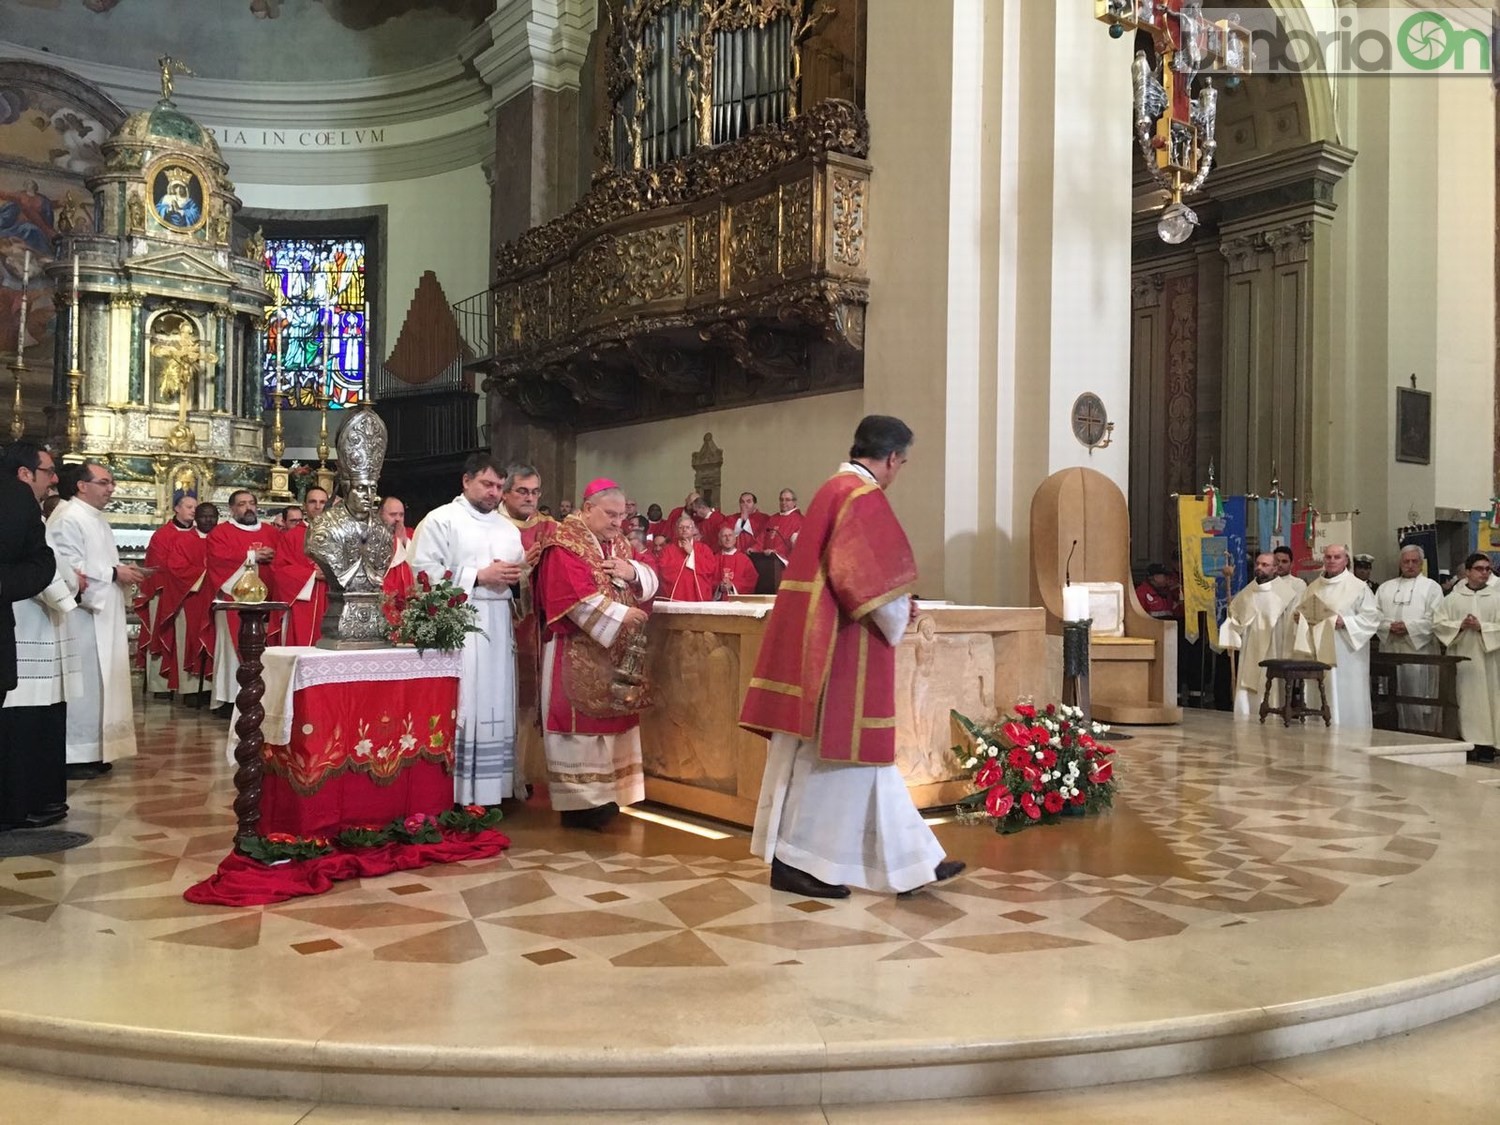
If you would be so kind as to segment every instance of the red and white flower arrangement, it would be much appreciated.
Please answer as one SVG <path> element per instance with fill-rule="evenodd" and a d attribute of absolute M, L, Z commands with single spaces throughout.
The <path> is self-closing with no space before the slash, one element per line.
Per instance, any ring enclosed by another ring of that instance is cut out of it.
<path fill-rule="evenodd" d="M 990 821 L 998 832 L 1013 832 L 1038 821 L 1048 822 L 1064 815 L 1081 815 L 1111 807 L 1115 790 L 1113 748 L 1099 741 L 1109 727 L 1084 720 L 1081 708 L 1051 703 L 1040 709 L 1025 701 L 1017 705 L 1014 714 L 989 724 L 978 724 L 956 711 L 950 713 L 959 741 L 952 750 L 970 776 L 975 791 L 958 803 L 959 818 L 968 821 Z"/>
<path fill-rule="evenodd" d="M 466 593 L 454 584 L 452 571 L 444 571 L 441 578 L 435 582 L 424 571 L 416 574 L 416 584 L 410 591 L 387 597 L 385 611 L 388 620 L 395 623 L 390 638 L 393 644 L 415 646 L 420 653 L 430 649 L 447 652 L 462 648 L 468 634 L 483 632 L 478 624 L 477 611 Z"/>

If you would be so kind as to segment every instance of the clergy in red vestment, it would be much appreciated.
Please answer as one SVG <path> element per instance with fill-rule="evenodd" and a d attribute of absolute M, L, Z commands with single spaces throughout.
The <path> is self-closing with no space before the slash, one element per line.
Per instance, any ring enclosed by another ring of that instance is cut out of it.
<path fill-rule="evenodd" d="M 164 593 L 181 591 L 180 619 L 182 624 L 178 634 L 184 642 L 178 659 L 181 678 L 181 699 L 190 706 L 202 707 L 205 693 L 199 691 L 206 678 L 212 674 L 215 637 L 210 605 L 217 594 L 207 578 L 207 539 L 219 522 L 219 509 L 211 501 L 197 504 L 194 521 L 199 540 L 196 545 L 185 538 L 165 569 Z"/>
<path fill-rule="evenodd" d="M 512 464 L 507 467 L 501 494 L 501 512 L 519 531 L 525 553 L 521 580 L 512 603 L 516 649 L 517 685 L 517 787 L 540 782 L 546 773 L 546 761 L 542 744 L 540 706 L 541 631 L 535 608 L 535 570 L 543 549 L 559 525 L 552 517 L 536 511 L 543 491 L 539 471 L 532 465 Z"/>
<path fill-rule="evenodd" d="M 646 531 L 648 540 L 653 548 L 665 543 L 671 534 L 671 526 L 662 515 L 660 504 L 653 503 L 648 506 L 646 515 L 647 523 Z"/>
<path fill-rule="evenodd" d="M 624 516 L 624 492 L 612 481 L 598 479 L 585 488 L 582 508 L 560 524 L 543 547 L 535 579 L 536 604 L 543 635 L 541 702 L 550 799 L 565 826 L 602 830 L 624 805 L 644 800 L 644 779 L 639 732 L 639 698 L 627 698 L 615 690 L 624 683 L 620 673 L 631 674 L 630 659 L 637 659 L 648 613 L 643 607 L 657 591 L 657 576 L 648 566 L 635 561 L 620 531 Z"/>
<path fill-rule="evenodd" d="M 727 524 L 725 517 L 700 497 L 693 504 L 689 510 L 698 529 L 700 540 L 706 544 L 717 544 L 719 529 Z"/>
<path fill-rule="evenodd" d="M 393 552 L 383 585 L 384 602 L 383 607 L 386 617 L 393 627 L 398 624 L 400 615 L 395 605 L 397 599 L 405 596 L 416 583 L 409 561 L 410 533 L 405 524 L 405 503 L 396 497 L 385 497 L 379 510 L 380 519 L 391 530 L 393 539 Z"/>
<path fill-rule="evenodd" d="M 281 534 L 275 527 L 259 518 L 255 493 L 241 489 L 232 493 L 228 502 L 231 519 L 217 525 L 207 538 L 207 577 L 204 582 L 215 598 L 232 600 L 231 589 L 252 561 L 265 580 L 280 544 Z M 239 693 L 236 677 L 239 666 L 237 647 L 238 615 L 231 611 L 216 614 L 206 623 L 205 631 L 214 633 L 214 654 L 213 701 L 215 706 L 229 708 Z M 279 643 L 280 623 L 274 620 L 267 632 L 269 644 Z"/>
<path fill-rule="evenodd" d="M 759 542 L 755 550 L 776 555 L 784 564 L 788 561 L 803 523 L 803 514 L 800 510 L 795 492 L 790 489 L 782 489 L 779 496 L 778 512 L 768 518 Z"/>
<path fill-rule="evenodd" d="M 309 529 L 327 508 L 328 495 L 321 487 L 308 487 L 304 500 L 304 519 L 283 532 L 270 568 L 271 581 L 267 584 L 274 600 L 287 602 L 290 606 L 283 619 L 281 643 L 290 646 L 313 646 L 320 639 L 322 619 L 327 608 L 327 584 L 321 569 L 305 552 L 306 537 Z"/>
<path fill-rule="evenodd" d="M 660 578 L 660 599 L 678 601 L 713 601 L 718 581 L 714 555 L 711 549 L 700 540 L 697 526 L 690 514 L 682 514 L 678 519 L 674 529 L 675 539 L 662 547 L 658 555 L 658 571 Z"/>
<path fill-rule="evenodd" d="M 744 553 L 757 548 L 766 528 L 769 517 L 758 509 L 758 499 L 753 492 L 743 492 L 739 498 L 739 510 L 737 516 L 731 519 L 721 517 L 721 526 L 732 528 L 736 535 L 736 549 Z M 707 540 L 717 546 L 720 538 L 716 535 Z"/>
<path fill-rule="evenodd" d="M 718 581 L 717 592 L 722 598 L 737 594 L 753 594 L 757 586 L 758 576 L 755 566 L 748 556 L 738 548 L 739 537 L 733 527 L 725 526 L 719 532 L 719 552 L 716 557 L 714 571 Z"/>
<path fill-rule="evenodd" d="M 910 591 L 917 577 L 913 551 L 884 494 L 906 462 L 913 433 L 900 419 L 872 414 L 859 422 L 849 459 L 816 493 L 766 626 L 762 647 L 739 719 L 743 727 L 770 740 L 751 848 L 770 862 L 772 888 L 811 897 L 847 898 L 851 883 L 873 891 L 903 893 L 958 875 L 964 864 L 950 860 L 913 803 L 896 762 L 896 647 L 916 613 Z"/>
<path fill-rule="evenodd" d="M 634 560 L 648 566 L 655 572 L 658 567 L 658 558 L 654 543 L 649 538 L 644 530 L 638 526 L 631 532 L 628 537 L 632 550 Z"/>
<path fill-rule="evenodd" d="M 671 510 L 663 521 L 665 528 L 663 535 L 665 539 L 670 540 L 675 534 L 678 519 L 684 514 L 691 515 L 700 497 L 698 492 L 694 490 L 687 495 L 682 505 Z"/>
<path fill-rule="evenodd" d="M 145 668 L 147 689 L 160 695 L 178 691 L 180 651 L 186 645 L 179 645 L 177 610 L 181 605 L 178 598 L 169 612 L 164 605 L 164 567 L 175 540 L 198 540 L 194 519 L 198 502 L 195 494 L 184 492 L 175 496 L 172 518 L 154 532 L 148 543 L 144 563 L 149 575 L 139 588 L 136 609 L 142 625 L 137 646 L 138 660 Z"/>

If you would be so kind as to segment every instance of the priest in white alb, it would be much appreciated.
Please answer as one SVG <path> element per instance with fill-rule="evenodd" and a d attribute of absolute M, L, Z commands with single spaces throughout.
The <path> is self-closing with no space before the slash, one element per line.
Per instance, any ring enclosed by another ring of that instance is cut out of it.
<path fill-rule="evenodd" d="M 517 725 L 516 650 L 512 619 L 512 589 L 521 579 L 524 554 L 520 533 L 499 510 L 505 471 L 486 454 L 474 454 L 465 464 L 461 496 L 431 512 L 417 527 L 410 546 L 410 563 L 419 585 L 423 575 L 434 584 L 450 571 L 453 584 L 468 594 L 478 614 L 479 633 L 468 634 L 463 647 L 455 748 L 455 800 L 460 804 L 497 805 L 515 790 Z"/>
<path fill-rule="evenodd" d="M 1383 653 L 1392 653 L 1437 656 L 1441 653 L 1433 631 L 1444 597 L 1440 584 L 1422 574 L 1426 554 L 1420 546 L 1409 545 L 1400 550 L 1399 575 L 1381 584 L 1376 592 L 1381 621 L 1377 633 Z M 1399 695 L 1436 697 L 1438 684 L 1438 667 L 1404 664 L 1397 667 L 1397 687 Z M 1437 707 L 1402 703 L 1397 705 L 1400 726 L 1407 730 L 1437 733 L 1441 727 L 1441 715 Z"/>
<path fill-rule="evenodd" d="M 1375 593 L 1349 569 L 1350 556 L 1346 545 L 1330 544 L 1324 548 L 1322 573 L 1308 585 L 1295 611 L 1293 658 L 1313 660 L 1332 666 L 1323 676 L 1332 725 L 1354 729 L 1373 728 L 1370 694 L 1370 642 L 1381 622 Z"/>
<path fill-rule="evenodd" d="M 1233 711 L 1236 716 L 1257 716 L 1266 691 L 1266 670 L 1260 666 L 1260 661 L 1284 658 L 1288 645 L 1290 613 L 1299 600 L 1297 592 L 1291 585 L 1278 580 L 1275 554 L 1264 552 L 1255 556 L 1254 579 L 1229 602 L 1227 617 L 1218 630 L 1221 647 L 1239 652 Z M 1280 701 L 1272 699 L 1269 704 L 1276 707 Z"/>
<path fill-rule="evenodd" d="M 67 613 L 64 624 L 66 638 L 77 658 L 75 679 L 64 686 L 67 700 L 67 764 L 70 778 L 91 778 L 109 771 L 114 760 L 135 755 L 136 748 L 126 622 L 127 591 L 147 577 L 147 571 L 120 562 L 113 531 L 103 511 L 111 499 L 116 485 L 111 471 L 99 462 L 84 462 L 75 499 L 56 509 L 48 524 L 47 537 L 60 566 L 70 568 L 79 579 L 78 607 Z"/>
<path fill-rule="evenodd" d="M 1477 552 L 1465 559 L 1465 578 L 1456 584 L 1444 600 L 1434 628 L 1435 637 L 1446 645 L 1448 654 L 1467 658 L 1458 665 L 1457 676 L 1460 728 L 1463 739 L 1473 744 L 1472 760 L 1493 762 L 1500 739 L 1500 586 L 1491 582 L 1493 567 L 1489 555 Z"/>

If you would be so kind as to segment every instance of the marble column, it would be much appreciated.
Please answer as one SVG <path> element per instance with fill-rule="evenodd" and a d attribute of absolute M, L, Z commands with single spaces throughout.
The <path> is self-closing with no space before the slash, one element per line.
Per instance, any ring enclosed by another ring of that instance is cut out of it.
<path fill-rule="evenodd" d="M 129 331 L 129 352 L 126 369 L 128 373 L 129 401 L 133 403 L 145 403 L 144 385 L 145 381 L 144 346 L 145 322 L 147 314 L 143 299 L 135 298 L 131 300 Z"/>
<path fill-rule="evenodd" d="M 210 372 L 211 394 L 204 394 L 200 400 L 200 408 L 223 412 L 226 407 L 226 388 L 236 376 L 234 354 L 228 347 L 228 328 L 231 311 L 229 305 L 215 305 L 214 314 L 215 342 L 214 347 L 219 364 Z"/>

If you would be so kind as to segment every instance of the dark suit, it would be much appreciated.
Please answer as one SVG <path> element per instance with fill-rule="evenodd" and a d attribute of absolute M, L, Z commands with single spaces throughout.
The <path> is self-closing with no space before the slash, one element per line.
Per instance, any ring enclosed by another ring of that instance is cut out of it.
<path fill-rule="evenodd" d="M 50 584 L 56 573 L 53 553 L 47 542 L 38 504 L 30 488 L 13 476 L 0 479 L 0 702 L 17 684 L 15 635 L 12 603 L 36 596 Z"/>

